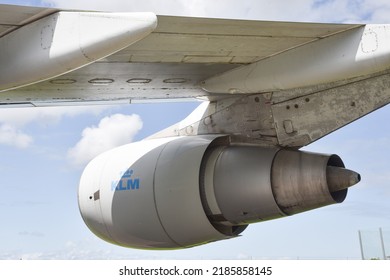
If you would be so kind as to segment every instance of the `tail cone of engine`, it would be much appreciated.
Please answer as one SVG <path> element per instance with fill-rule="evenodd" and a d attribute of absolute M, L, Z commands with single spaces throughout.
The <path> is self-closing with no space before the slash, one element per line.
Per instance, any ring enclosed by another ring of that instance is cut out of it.
<path fill-rule="evenodd" d="M 331 166 L 327 166 L 326 174 L 327 178 L 328 187 L 330 191 L 330 192 L 334 192 L 346 189 L 360 182 L 361 178 L 360 174 L 354 171 L 341 167 Z"/>

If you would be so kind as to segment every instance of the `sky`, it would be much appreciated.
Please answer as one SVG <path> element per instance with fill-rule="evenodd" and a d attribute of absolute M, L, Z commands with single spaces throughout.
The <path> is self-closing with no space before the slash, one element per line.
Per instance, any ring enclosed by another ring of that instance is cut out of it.
<path fill-rule="evenodd" d="M 360 259 L 358 230 L 375 234 L 381 228 L 385 229 L 388 250 L 390 255 L 390 170 L 388 163 L 390 140 L 390 130 L 387 122 L 390 118 L 390 107 L 383 108 L 304 148 L 308 151 L 339 154 L 348 168 L 358 171 L 362 176 L 362 182 L 350 190 L 344 203 L 323 208 L 286 218 L 250 225 L 241 237 L 189 249 L 174 251 L 145 251 L 118 247 L 107 243 L 94 236 L 85 225 L 78 210 L 77 199 L 78 182 L 84 166 L 96 154 L 116 146 L 140 140 L 181 120 L 199 105 L 195 102 L 180 103 L 140 104 L 113 106 L 100 106 L 0 109 L 0 259 L 210 259 Z M 0 1 L 0 3 L 110 11 L 152 11 L 160 14 L 267 20 L 352 23 L 386 23 L 390 17 L 390 3 L 386 0 L 355 1 L 299 0 L 295 1 L 221 0 L 173 0 L 157 1 L 99 0 L 87 1 L 65 0 L 40 1 Z"/>

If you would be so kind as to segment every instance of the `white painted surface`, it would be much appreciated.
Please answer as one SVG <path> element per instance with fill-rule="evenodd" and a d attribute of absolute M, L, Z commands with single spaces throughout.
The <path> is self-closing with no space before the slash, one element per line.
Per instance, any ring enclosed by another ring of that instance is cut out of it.
<path fill-rule="evenodd" d="M 157 24 L 156 16 L 152 13 L 102 13 L 80 12 L 59 12 L 26 25 L 0 38 L 0 90 L 5 90 L 39 82 L 60 75 L 84 66 L 118 51 L 139 40 L 153 31 Z"/>

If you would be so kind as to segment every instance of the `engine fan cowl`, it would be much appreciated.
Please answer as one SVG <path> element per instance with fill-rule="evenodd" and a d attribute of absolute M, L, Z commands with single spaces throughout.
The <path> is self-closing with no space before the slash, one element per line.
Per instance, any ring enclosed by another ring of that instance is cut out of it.
<path fill-rule="evenodd" d="M 182 137 L 149 140 L 126 145 L 107 152 L 99 156 L 90 162 L 83 173 L 80 183 L 79 192 L 79 205 L 81 214 L 88 227 L 98 236 L 107 241 L 121 246 L 146 249 L 164 249 L 185 248 L 213 241 L 229 238 L 215 229 L 208 219 L 204 212 L 199 192 L 199 170 L 204 152 L 210 143 L 216 136 L 206 137 L 195 137 L 190 139 Z"/>

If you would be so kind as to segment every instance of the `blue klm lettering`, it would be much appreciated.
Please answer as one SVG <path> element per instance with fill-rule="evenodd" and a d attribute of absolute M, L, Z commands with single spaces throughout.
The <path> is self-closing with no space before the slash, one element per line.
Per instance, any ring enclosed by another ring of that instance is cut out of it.
<path fill-rule="evenodd" d="M 133 174 L 133 170 L 127 170 L 123 175 L 121 179 L 116 181 L 112 181 L 111 186 L 111 190 L 114 191 L 119 191 L 134 190 L 138 190 L 140 187 L 140 179 L 138 178 L 131 178 L 131 177 Z"/>

